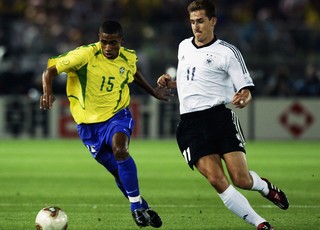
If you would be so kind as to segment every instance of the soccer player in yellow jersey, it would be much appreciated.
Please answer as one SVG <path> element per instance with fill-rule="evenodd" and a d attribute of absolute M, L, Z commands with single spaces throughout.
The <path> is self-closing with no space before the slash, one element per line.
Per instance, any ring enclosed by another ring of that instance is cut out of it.
<path fill-rule="evenodd" d="M 137 57 L 134 51 L 122 47 L 123 35 L 121 24 L 114 21 L 105 21 L 99 28 L 99 42 L 81 47 L 48 60 L 48 68 L 42 74 L 43 94 L 40 98 L 40 109 L 50 109 L 55 99 L 52 89 L 52 82 L 54 77 L 63 72 L 68 73 L 67 84 L 67 95 L 70 102 L 70 109 L 77 126 L 79 136 L 94 158 L 108 170 L 115 178 L 117 185 L 124 195 L 129 199 L 132 215 L 137 225 L 141 227 L 150 226 L 157 228 L 162 225 L 162 221 L 158 214 L 150 208 L 147 202 L 140 196 L 136 165 L 128 150 L 130 138 L 134 125 L 128 106 L 130 102 L 130 97 L 128 84 L 133 82 L 145 90 L 151 95 L 160 100 L 167 100 L 169 95 L 168 91 L 161 88 L 153 88 L 136 68 Z"/>

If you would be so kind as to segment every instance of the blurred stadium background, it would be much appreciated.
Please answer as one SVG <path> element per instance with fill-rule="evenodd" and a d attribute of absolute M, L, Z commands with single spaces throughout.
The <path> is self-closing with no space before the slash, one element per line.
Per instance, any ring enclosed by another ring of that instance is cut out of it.
<path fill-rule="evenodd" d="M 47 59 L 81 45 L 96 42 L 99 24 L 106 18 L 120 20 L 124 28 L 125 38 L 124 46 L 137 50 L 140 68 L 148 80 L 155 86 L 157 77 L 166 72 L 174 74 L 177 59 L 177 46 L 182 39 L 192 35 L 188 21 L 187 6 L 190 0 L 61 0 L 54 1 L 46 0 L 0 0 L 0 138 L 55 138 L 76 137 L 75 126 L 68 110 L 68 103 L 65 96 L 65 76 L 61 75 L 55 82 L 55 94 L 59 97 L 52 111 L 39 111 L 38 98 L 41 92 L 41 73 L 46 67 Z M 320 80 L 320 0 L 216 0 L 218 11 L 218 24 L 216 28 L 217 36 L 237 46 L 241 51 L 257 87 L 252 104 L 246 110 L 238 110 L 246 136 L 250 139 L 320 139 Z M 135 138 L 174 138 L 176 124 L 178 120 L 178 103 L 176 99 L 169 103 L 159 102 L 148 96 L 132 85 L 133 96 L 131 108 L 136 120 Z"/>

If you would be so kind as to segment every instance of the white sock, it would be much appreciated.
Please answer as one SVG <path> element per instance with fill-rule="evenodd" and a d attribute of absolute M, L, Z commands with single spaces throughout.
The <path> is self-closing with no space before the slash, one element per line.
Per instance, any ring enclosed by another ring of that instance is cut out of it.
<path fill-rule="evenodd" d="M 139 194 L 138 196 L 134 197 L 132 197 L 128 196 L 128 201 L 129 199 L 130 203 L 134 203 L 138 202 L 142 203 L 142 200 Z"/>
<path fill-rule="evenodd" d="M 261 179 L 259 175 L 255 172 L 253 171 L 249 171 L 249 172 L 253 179 L 253 185 L 251 190 L 258 191 L 263 195 L 265 196 L 268 195 L 269 191 L 268 185 L 265 181 Z"/>
<path fill-rule="evenodd" d="M 218 194 L 223 202 L 227 208 L 233 212 L 238 216 L 243 219 L 250 224 L 257 226 L 261 223 L 267 221 L 264 219 L 256 213 L 250 205 L 247 199 L 231 185 L 223 192 L 224 193 Z"/>

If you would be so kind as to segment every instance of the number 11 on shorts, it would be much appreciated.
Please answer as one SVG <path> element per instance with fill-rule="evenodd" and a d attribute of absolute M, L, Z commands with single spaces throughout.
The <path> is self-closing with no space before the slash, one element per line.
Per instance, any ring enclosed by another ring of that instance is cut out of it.
<path fill-rule="evenodd" d="M 187 163 L 191 160 L 190 150 L 189 146 L 186 151 L 185 149 L 183 152 L 183 156 L 185 159 Z"/>

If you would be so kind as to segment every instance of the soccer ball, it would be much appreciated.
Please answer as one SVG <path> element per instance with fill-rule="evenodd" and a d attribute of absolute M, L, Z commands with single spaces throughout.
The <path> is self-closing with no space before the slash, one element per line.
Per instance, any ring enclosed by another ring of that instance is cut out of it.
<path fill-rule="evenodd" d="M 68 222 L 68 218 L 66 214 L 63 210 L 58 207 L 55 207 L 52 206 L 41 209 L 38 213 L 35 220 L 36 228 L 38 230 L 67 230 Z"/>

